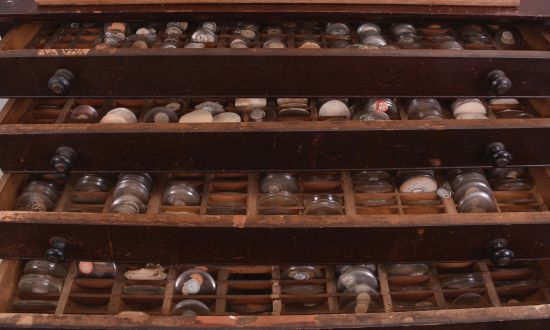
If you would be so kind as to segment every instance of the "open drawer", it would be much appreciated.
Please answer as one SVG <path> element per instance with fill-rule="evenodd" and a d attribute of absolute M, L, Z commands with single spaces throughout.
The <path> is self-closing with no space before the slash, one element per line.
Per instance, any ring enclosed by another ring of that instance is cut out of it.
<path fill-rule="evenodd" d="M 481 29 L 481 42 L 470 41 L 472 30 L 463 31 L 469 23 L 423 22 L 416 23 L 417 49 L 401 49 L 390 32 L 391 22 L 380 22 L 381 36 L 386 39 L 387 46 L 363 49 L 337 48 L 342 45 L 360 45 L 360 38 L 355 31 L 359 23 L 350 23 L 350 35 L 333 35 L 325 33 L 325 23 L 303 27 L 301 22 L 286 23 L 277 28 L 275 36 L 265 31 L 266 27 L 277 22 L 264 21 L 254 33 L 255 37 L 247 41 L 249 49 L 228 48 L 235 37 L 235 24 L 222 23 L 215 42 L 207 42 L 204 49 L 181 48 L 189 44 L 194 31 L 199 28 L 192 22 L 174 45 L 177 49 L 164 49 L 166 22 L 155 25 L 157 40 L 139 43 L 144 49 L 137 49 L 134 42 L 119 41 L 121 48 L 105 47 L 103 23 L 91 24 L 46 23 L 26 24 L 14 27 L 0 44 L 0 97 L 50 97 L 62 95 L 76 96 L 113 97 L 234 96 L 264 96 L 268 95 L 291 96 L 407 96 L 462 97 L 467 96 L 488 97 L 499 95 L 522 97 L 541 97 L 550 95 L 546 87 L 550 84 L 550 44 L 546 38 L 540 22 L 523 25 L 519 23 L 500 23 L 496 20 L 474 29 Z M 131 22 L 124 28 L 130 39 L 132 33 L 149 22 Z M 443 47 L 440 40 L 456 40 L 455 46 L 465 50 L 433 49 Z M 504 31 L 515 43 L 510 46 L 502 46 L 500 35 Z M 268 41 L 274 39 L 283 49 L 265 48 Z M 305 40 L 321 49 L 304 49 L 299 47 Z M 329 21 L 338 20 L 337 15 Z"/>
<path fill-rule="evenodd" d="M 0 159 L 0 167 L 5 172 L 48 172 L 55 171 L 51 161 L 60 147 L 71 147 L 76 153 L 70 160 L 70 169 L 75 172 L 136 171 L 167 172 L 196 171 L 251 171 L 372 169 L 478 167 L 502 166 L 501 162 L 513 166 L 550 166 L 550 144 L 540 142 L 550 129 L 550 102 L 545 99 L 520 100 L 518 104 L 492 105 L 485 100 L 489 120 L 455 120 L 449 109 L 454 99 L 439 99 L 445 114 L 445 120 L 411 120 L 406 113 L 409 100 L 397 99 L 397 118 L 384 121 L 362 121 L 320 116 L 321 99 L 310 98 L 299 115 L 281 115 L 286 108 L 277 107 L 275 98 L 270 98 L 262 113 L 277 112 L 277 117 L 268 122 L 255 122 L 252 113 L 235 107 L 234 99 L 182 98 L 178 99 L 22 99 L 10 101 L 0 116 L 0 154 L 9 155 Z M 176 119 L 190 112 L 205 100 L 217 101 L 224 106 L 227 113 L 238 114 L 243 123 L 145 123 L 151 109 L 171 103 L 182 107 L 176 113 Z M 109 110 L 123 106 L 135 113 L 137 124 L 110 124 L 98 123 Z M 76 118 L 84 105 L 92 106 L 98 113 L 96 118 L 88 122 Z M 503 143 L 505 153 L 497 153 L 489 147 L 495 143 Z M 352 107 L 361 100 L 351 98 L 348 104 Z M 511 120 L 506 113 L 513 113 L 515 117 Z"/>
<path fill-rule="evenodd" d="M 0 200 L 0 258 L 40 258 L 47 254 L 56 258 L 72 260 L 112 260 L 133 262 L 254 263 L 335 263 L 479 260 L 488 258 L 527 259 L 550 257 L 550 239 L 547 233 L 550 228 L 550 176 L 545 168 L 534 168 L 521 176 L 529 184 L 520 191 L 503 191 L 492 183 L 491 202 L 495 209 L 483 208 L 489 213 L 458 213 L 481 210 L 464 208 L 450 196 L 448 187 L 439 192 L 402 192 L 402 185 L 393 172 L 389 172 L 390 193 L 364 193 L 354 172 L 315 172 L 295 173 L 297 192 L 274 204 L 273 199 L 261 182 L 266 174 L 222 173 L 176 173 L 155 175 L 145 202 L 137 209 L 133 201 L 120 209 L 120 194 L 113 192 L 114 183 L 102 192 L 84 192 L 76 185 L 80 175 L 74 174 L 67 180 L 55 176 L 14 174 L 3 176 Z M 28 183 L 35 180 L 55 183 L 54 199 L 28 204 L 18 201 Z M 182 205 L 165 198 L 172 181 L 182 181 L 191 186 L 193 200 Z M 435 186 L 444 187 L 448 177 L 445 171 L 436 172 L 432 181 Z M 313 210 L 324 204 L 327 198 L 336 201 L 330 203 L 330 213 Z M 497 239 L 506 240 L 496 251 L 493 247 Z M 103 176 L 107 181 L 115 182 L 117 176 Z"/>
<path fill-rule="evenodd" d="M 66 272 L 55 279 L 58 285 L 52 293 L 25 293 L 24 289 L 18 288 L 18 282 L 24 273 L 22 261 L 4 261 L 0 266 L 0 281 L 2 292 L 0 299 L 0 327 L 31 327 L 65 329 L 150 328 L 160 329 L 180 327 L 191 328 L 355 328 L 386 329 L 406 326 L 411 329 L 446 329 L 450 327 L 478 329 L 548 329 L 550 310 L 549 266 L 547 261 L 533 261 L 517 263 L 506 268 L 497 268 L 486 262 L 443 263 L 413 266 L 424 270 L 416 273 L 394 273 L 404 265 L 386 264 L 370 265 L 379 287 L 368 294 L 371 299 L 341 289 L 340 267 L 309 266 L 318 272 L 314 277 L 300 280 L 286 277 L 288 266 L 201 266 L 209 275 L 200 275 L 217 284 L 210 294 L 185 295 L 175 289 L 178 275 L 193 266 L 185 265 L 171 265 L 165 267 L 166 277 L 161 280 L 128 280 L 124 273 L 129 269 L 136 269 L 144 265 L 116 264 L 116 272 L 95 277 L 82 273 L 82 264 L 73 263 L 62 265 Z M 153 288 L 153 293 L 132 293 L 138 286 Z M 192 304 L 194 309 L 175 308 L 182 301 L 188 301 L 181 306 Z M 456 285 L 464 278 L 472 280 L 464 286 Z"/>

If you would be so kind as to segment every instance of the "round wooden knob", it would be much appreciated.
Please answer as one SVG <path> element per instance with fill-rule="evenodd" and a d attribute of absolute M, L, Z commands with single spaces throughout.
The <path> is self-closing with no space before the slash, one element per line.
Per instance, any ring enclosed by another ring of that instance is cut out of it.
<path fill-rule="evenodd" d="M 502 238 L 498 238 L 490 242 L 488 245 L 489 258 L 494 265 L 502 267 L 510 265 L 513 260 L 515 256 L 514 252 L 508 248 L 508 244 L 507 240 Z"/>
<path fill-rule="evenodd" d="M 71 89 L 73 81 L 75 80 L 75 75 L 70 71 L 66 69 L 60 69 L 55 72 L 53 76 L 49 79 L 48 84 L 49 89 L 56 95 L 65 95 L 69 93 Z"/>
<path fill-rule="evenodd" d="M 511 90 L 512 86 L 512 82 L 506 75 L 503 71 L 499 70 L 494 70 L 488 74 L 487 79 L 489 83 L 489 88 L 491 93 L 495 95 L 500 96 L 507 94 Z"/>
<path fill-rule="evenodd" d="M 45 253 L 45 259 L 50 262 L 57 263 L 62 263 L 66 260 L 66 256 L 67 252 L 70 248 L 70 244 L 66 239 L 58 237 L 54 237 L 49 240 L 51 248 L 47 249 Z"/>
<path fill-rule="evenodd" d="M 490 144 L 487 148 L 487 153 L 491 160 L 493 166 L 498 167 L 505 167 L 510 165 L 512 160 L 512 154 L 505 149 L 505 145 L 500 142 L 496 142 Z"/>
<path fill-rule="evenodd" d="M 73 164 L 76 159 L 77 155 L 76 151 L 70 147 L 62 146 L 57 149 L 55 155 L 51 158 L 51 163 L 54 168 L 56 172 L 66 174 L 69 172 Z"/>

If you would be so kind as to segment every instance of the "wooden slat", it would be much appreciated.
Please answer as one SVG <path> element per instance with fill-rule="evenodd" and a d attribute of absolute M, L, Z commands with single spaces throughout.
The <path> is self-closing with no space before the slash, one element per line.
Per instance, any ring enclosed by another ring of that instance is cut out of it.
<path fill-rule="evenodd" d="M 350 172 L 346 171 L 341 173 L 342 185 L 342 190 L 344 195 L 344 199 L 345 215 L 357 215 L 355 196 L 353 188 L 353 184 Z"/>
<path fill-rule="evenodd" d="M 172 309 L 174 304 L 173 297 L 175 293 L 175 281 L 178 275 L 174 267 L 169 267 L 168 270 L 167 282 L 165 290 L 165 294 L 163 303 L 162 308 L 162 315 L 168 316 L 172 314 Z"/>
<path fill-rule="evenodd" d="M 13 124 L 20 123 L 28 112 L 32 103 L 32 99 L 10 99 L 3 108 L 0 112 L 0 124 Z"/>
<path fill-rule="evenodd" d="M 227 295 L 228 287 L 226 282 L 229 276 L 228 268 L 221 268 L 218 272 L 217 281 L 218 279 L 218 284 L 216 290 L 216 295 Z M 223 298 L 216 298 L 214 309 L 215 314 L 221 314 L 225 312 L 227 307 L 227 299 Z M 224 282 L 219 283 L 223 280 Z"/>
<path fill-rule="evenodd" d="M 386 273 L 384 265 L 380 264 L 377 268 L 378 268 L 378 275 L 380 287 L 380 293 L 382 297 L 384 311 L 387 312 L 392 312 L 393 310 L 393 306 L 392 299 L 390 294 L 390 290 L 389 286 L 387 273 Z"/>
<path fill-rule="evenodd" d="M 326 285 L 326 291 L 329 296 L 328 301 L 328 306 L 329 312 L 333 313 L 337 313 L 339 310 L 338 297 L 337 299 L 336 275 L 333 267 L 327 267 L 325 270 L 325 276 L 327 280 Z"/>
<path fill-rule="evenodd" d="M 58 304 L 55 311 L 55 314 L 58 315 L 64 314 L 68 303 L 69 303 L 69 298 L 73 285 L 75 278 L 77 275 L 77 263 L 71 263 L 65 279 L 63 287 L 59 297 Z"/>
<path fill-rule="evenodd" d="M 253 173 L 248 176 L 248 184 L 247 211 L 247 215 L 258 215 L 258 209 L 259 187 L 259 183 L 260 177 L 258 173 Z"/>
<path fill-rule="evenodd" d="M 125 279 L 123 271 L 117 271 L 115 277 L 115 278 L 109 299 L 107 310 L 107 314 L 116 314 L 120 312 L 120 308 L 122 301 L 121 297 L 124 287 L 124 281 Z"/>
<path fill-rule="evenodd" d="M 418 5 L 437 5 L 460 6 L 499 6 L 512 7 L 519 6 L 521 0 L 35 0 L 38 5 L 125 5 L 148 4 L 154 4 L 158 5 L 167 4 L 190 4 L 213 3 L 234 3 L 277 4 L 295 4 L 299 3 L 310 4 L 379 4 Z"/>
<path fill-rule="evenodd" d="M 483 279 L 491 305 L 496 307 L 500 307 L 501 305 L 500 299 L 496 290 L 495 285 L 492 279 L 491 275 L 487 262 L 479 262 L 478 265 L 482 274 Z"/>
<path fill-rule="evenodd" d="M 13 293 L 17 285 L 21 271 L 21 261 L 17 260 L 2 260 L 0 263 L 0 312 L 5 312 L 9 306 Z"/>
<path fill-rule="evenodd" d="M 533 306 L 496 307 L 488 308 L 453 310 L 419 311 L 388 313 L 351 314 L 347 315 L 334 314 L 320 315 L 249 316 L 199 316 L 195 318 L 150 316 L 133 318 L 101 315 L 66 315 L 22 314 L 8 313 L 0 314 L 0 325 L 7 326 L 14 325 L 61 329 L 72 328 L 106 328 L 129 329 L 165 328 L 169 329 L 193 327 L 202 328 L 226 328 L 241 327 L 244 323 L 246 327 L 255 328 L 263 327 L 280 329 L 313 328 L 336 328 L 344 326 L 353 328 L 368 327 L 397 328 L 405 326 L 410 330 L 430 329 L 430 324 L 435 329 L 446 324 L 456 324 L 450 328 L 458 329 L 466 324 L 469 329 L 477 330 L 486 329 L 520 329 L 524 330 L 545 329 L 550 325 L 550 305 L 537 305 Z"/>
<path fill-rule="evenodd" d="M 0 40 L 0 51 L 7 50 L 12 50 L 21 49 L 25 47 L 35 36 L 39 32 L 43 25 L 41 24 L 24 24 L 15 27 L 6 34 L 2 40 Z"/>

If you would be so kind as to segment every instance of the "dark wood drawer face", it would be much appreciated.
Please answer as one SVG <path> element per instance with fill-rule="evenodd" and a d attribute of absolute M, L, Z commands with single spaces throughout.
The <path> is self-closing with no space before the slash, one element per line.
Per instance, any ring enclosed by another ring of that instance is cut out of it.
<path fill-rule="evenodd" d="M 323 49 L 298 49 L 304 35 L 286 31 L 282 35 L 287 49 L 263 49 L 264 35 L 251 44 L 252 49 L 228 49 L 232 33 L 224 26 L 217 41 L 202 49 L 162 49 L 160 40 L 149 49 L 117 48 L 102 50 L 93 49 L 102 39 L 102 26 L 72 29 L 67 26 L 20 25 L 7 35 L 0 52 L 0 75 L 7 78 L 0 81 L 0 95 L 7 97 L 51 97 L 61 95 L 99 97 L 123 97 L 228 96 L 298 96 L 347 97 L 376 96 L 493 97 L 497 92 L 491 85 L 490 73 L 500 69 L 512 84 L 501 90 L 499 95 L 522 97 L 542 97 L 550 95 L 546 87 L 550 84 L 550 43 L 544 38 L 541 27 L 517 27 L 522 39 L 514 50 L 499 49 L 495 42 L 482 45 L 464 45 L 464 51 L 433 49 L 431 32 L 427 32 L 419 44 L 425 49 L 327 49 L 337 39 L 320 32 L 315 37 Z M 49 83 L 59 68 L 69 70 L 75 78 L 55 92 Z M 357 43 L 358 36 L 353 32 L 348 39 L 348 43 Z M 188 43 L 190 36 L 186 34 L 181 45 Z M 456 31 L 449 28 L 448 35 L 456 35 Z M 391 35 L 386 39 L 391 43 Z"/>
<path fill-rule="evenodd" d="M 464 262 L 452 264 L 426 264 L 422 274 L 396 276 L 392 270 L 395 264 L 375 264 L 376 270 L 373 277 L 379 285 L 369 293 L 371 302 L 342 291 L 338 266 L 314 266 L 318 273 L 314 277 L 304 280 L 294 280 L 285 276 L 287 265 L 240 265 L 228 266 L 204 265 L 209 279 L 217 284 L 214 292 L 208 294 L 184 295 L 174 288 L 178 274 L 194 266 L 189 264 L 165 265 L 167 278 L 153 281 L 138 281 L 125 279 L 124 272 L 129 269 L 136 269 L 136 265 L 117 263 L 115 274 L 96 278 L 83 276 L 77 263 L 63 264 L 68 273 L 56 278 L 61 286 L 59 292 L 50 294 L 24 293 L 16 287 L 23 274 L 24 263 L 16 260 L 5 260 L 0 267 L 0 284 L 3 294 L 0 298 L 0 327 L 8 327 L 16 324 L 31 323 L 33 327 L 63 329 L 76 327 L 83 329 L 115 327 L 119 329 L 177 328 L 267 328 L 271 329 L 353 328 L 385 329 L 405 326 L 411 329 L 446 329 L 463 326 L 466 321 L 470 329 L 545 329 L 550 311 L 549 266 L 547 261 L 532 261 L 516 263 L 509 268 L 497 268 L 486 262 Z M 183 317 L 172 313 L 175 305 L 188 298 L 204 304 L 199 315 Z M 476 279 L 477 285 L 472 288 L 447 288 L 448 281 L 462 276 Z M 50 301 L 49 307 L 41 311 L 21 307 L 26 300 L 45 298 Z M 156 294 L 131 294 L 125 290 L 142 283 L 158 289 Z M 456 303 L 468 297 L 472 298 L 465 306 Z M 310 293 L 299 288 L 303 285 L 316 290 Z M 356 300 L 364 309 L 349 307 Z"/>
<path fill-rule="evenodd" d="M 312 175 L 298 174 L 300 185 L 299 204 L 274 211 L 261 201 L 265 194 L 258 192 L 259 176 L 255 174 L 184 174 L 158 175 L 144 214 L 116 214 L 111 210 L 112 194 L 107 192 L 87 194 L 73 190 L 76 175 L 60 188 L 58 203 L 52 212 L 13 211 L 19 194 L 30 179 L 27 175 L 11 175 L 5 179 L 0 216 L 0 258 L 40 258 L 50 246 L 50 238 L 60 237 L 69 241 L 71 246 L 64 256 L 72 260 L 87 259 L 135 262 L 168 262 L 257 263 L 261 261 L 272 263 L 345 263 L 390 261 L 397 262 L 475 259 L 489 258 L 488 243 L 497 238 L 504 238 L 518 259 L 550 258 L 549 240 L 550 218 L 547 208 L 549 178 L 546 169 L 531 169 L 531 176 L 535 183 L 530 191 L 495 191 L 494 196 L 498 204 L 497 212 L 481 214 L 459 213 L 453 199 L 440 197 L 435 193 L 354 193 L 354 181 L 347 172 L 330 174 L 332 179 L 308 179 Z M 162 195 L 171 180 L 182 180 L 194 185 L 202 197 L 198 206 L 171 206 L 164 204 Z M 304 215 L 308 204 L 315 196 L 329 194 L 340 200 L 343 215 L 324 216 Z M 372 205 L 366 202 L 380 199 L 388 203 Z M 86 202 L 81 199 L 91 197 L 96 200 Z"/>
<path fill-rule="evenodd" d="M 550 165 L 550 145 L 538 142 L 550 129 L 550 103 L 546 100 L 522 100 L 520 105 L 510 106 L 535 117 L 528 119 L 503 119 L 497 112 L 509 106 L 488 106 L 490 120 L 454 120 L 450 114 L 447 120 L 433 121 L 409 120 L 406 114 L 407 101 L 397 99 L 400 117 L 389 121 L 328 121 L 318 116 L 319 100 L 309 99 L 309 116 L 279 117 L 273 122 L 251 122 L 248 114 L 233 107 L 233 99 L 220 99 L 227 111 L 238 113 L 245 122 L 235 123 L 184 124 L 180 123 L 158 124 L 142 122 L 145 115 L 151 108 L 174 101 L 166 99 L 145 100 L 57 99 L 53 100 L 16 100 L 8 105 L 0 121 L 0 153 L 13 156 L 0 158 L 0 167 L 5 172 L 45 172 L 54 170 L 51 161 L 59 147 L 66 146 L 77 151 L 70 170 L 77 172 L 118 171 L 203 171 L 326 170 L 392 168 L 413 168 L 490 167 L 495 165 L 487 146 L 497 142 L 503 143 L 507 151 L 512 154 L 511 166 L 535 166 Z M 134 112 L 139 119 L 137 124 L 107 124 L 71 122 L 71 117 L 74 109 L 83 104 L 90 105 L 98 110 L 100 118 L 108 111 L 116 107 L 126 107 Z M 200 100 L 184 99 L 182 113 L 190 112 Z M 447 109 L 453 100 L 441 100 Z"/>

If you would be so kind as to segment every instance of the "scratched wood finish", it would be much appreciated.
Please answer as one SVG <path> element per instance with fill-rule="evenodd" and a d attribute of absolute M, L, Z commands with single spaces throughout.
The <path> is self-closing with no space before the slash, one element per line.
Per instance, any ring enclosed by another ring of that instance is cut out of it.
<path fill-rule="evenodd" d="M 550 164 L 550 144 L 534 143 L 550 131 L 550 119 L 528 120 L 447 121 L 435 124 L 425 124 L 421 126 L 416 121 L 368 122 L 315 122 L 271 123 L 213 124 L 124 124 L 120 125 L 70 124 L 58 125 L 46 124 L 0 125 L 0 153 L 12 156 L 0 158 L 0 167 L 6 172 L 52 172 L 50 160 L 59 146 L 68 146 L 77 151 L 78 156 L 73 166 L 74 172 L 107 171 L 149 171 L 158 172 L 183 171 L 334 170 L 349 169 L 451 167 L 492 167 L 485 148 L 492 142 L 502 142 L 513 155 L 512 166 L 537 166 Z M 21 148 L 21 146 L 42 146 L 39 148 Z"/>
<path fill-rule="evenodd" d="M 498 310 L 491 308 L 477 310 L 471 309 L 451 311 L 411 312 L 392 313 L 389 319 L 387 314 L 343 315 L 314 315 L 306 316 L 302 315 L 268 316 L 234 316 L 216 317 L 200 316 L 196 318 L 173 317 L 137 316 L 65 315 L 24 314 L 0 313 L 0 326 L 11 327 L 15 324 L 20 325 L 31 324 L 37 328 L 74 329 L 105 329 L 109 328 L 124 329 L 131 329 L 220 328 L 226 329 L 235 328 L 294 329 L 317 329 L 321 328 L 342 329 L 366 329 L 377 330 L 403 328 L 414 330 L 464 330 L 465 324 L 469 330 L 546 330 L 550 325 L 550 308 L 546 305 L 502 308 Z"/>
<path fill-rule="evenodd" d="M 26 215 L 9 214 L 2 212 L 2 230 L 0 234 L 0 257 L 10 259 L 31 259 L 42 258 L 49 247 L 49 238 L 62 237 L 72 242 L 71 251 L 67 254 L 68 260 L 114 260 L 122 262 L 149 262 L 172 263 L 177 262 L 223 264 L 256 264 L 260 263 L 299 264 L 309 263 L 326 264 L 389 262 L 414 262 L 471 260 L 483 260 L 489 258 L 485 246 L 495 238 L 506 238 L 518 259 L 548 258 L 550 254 L 550 239 L 546 233 L 550 230 L 550 219 L 544 224 L 516 224 L 455 226 L 451 223 L 427 226 L 422 225 L 375 227 L 364 226 L 324 228 L 314 227 L 301 227 L 288 228 L 270 225 L 244 228 L 233 227 L 233 221 L 221 221 L 227 225 L 223 227 L 166 226 L 148 225 L 138 221 L 133 225 L 117 225 L 91 219 L 82 214 L 72 214 L 73 219 L 81 220 L 71 224 L 61 222 L 32 220 Z M 369 217 L 364 217 L 366 224 L 370 221 Z"/>
<path fill-rule="evenodd" d="M 498 51 L 390 50 L 372 51 L 328 49 L 310 51 L 306 49 L 246 49 L 241 51 L 233 49 L 176 49 L 169 52 L 159 49 L 151 49 L 146 52 L 130 49 L 123 49 L 112 52 L 88 51 L 23 50 L 0 52 L 0 76 L 6 77 L 0 81 L 0 95 L 7 97 L 55 97 L 48 87 L 47 82 L 57 69 L 65 67 L 77 75 L 69 96 L 111 97 L 120 96 L 140 97 L 209 96 L 275 96 L 364 97 L 368 96 L 423 97 L 459 97 L 464 96 L 491 97 L 486 74 L 496 69 L 503 70 L 514 84 L 508 96 L 527 97 L 541 97 L 550 95 L 546 87 L 550 84 L 550 56 L 545 51 Z"/>
<path fill-rule="evenodd" d="M 120 20 L 121 13 L 129 20 L 141 19 L 150 20 L 179 20 L 183 19 L 202 20 L 242 20 L 263 21 L 270 19 L 287 20 L 297 18 L 315 20 L 326 20 L 343 19 L 358 22 L 375 19 L 386 18 L 393 19 L 398 18 L 415 19 L 485 19 L 489 18 L 507 20 L 540 20 L 550 17 L 550 7 L 547 0 L 522 0 L 519 7 L 507 7 L 435 6 L 377 5 L 367 5 L 289 4 L 175 4 L 161 6 L 139 5 L 127 5 L 122 8 L 118 6 L 85 6 L 81 7 L 69 6 L 39 6 L 32 0 L 19 0 L 15 6 L 6 8 L 0 11 L 0 17 L 12 21 L 51 20 L 63 20 L 67 21 L 78 20 L 90 21 L 101 20 Z"/>
<path fill-rule="evenodd" d="M 34 0 L 37 4 L 42 6 L 55 5 L 74 5 L 78 6 L 85 5 L 157 5 L 173 4 L 228 3 L 248 3 L 271 4 L 311 4 L 320 3 L 336 5 L 341 4 L 360 4 L 383 5 L 391 4 L 396 5 L 425 5 L 472 6 L 516 7 L 520 4 L 521 0 Z"/>

